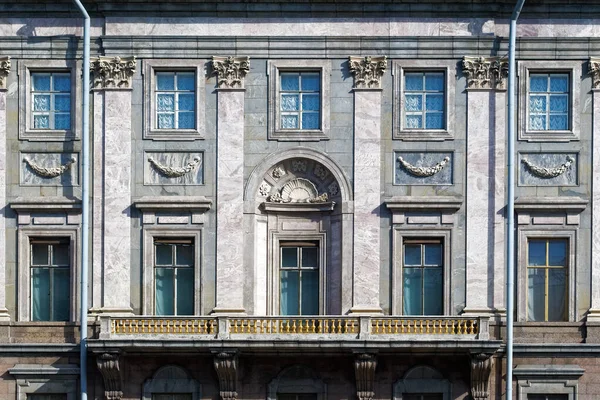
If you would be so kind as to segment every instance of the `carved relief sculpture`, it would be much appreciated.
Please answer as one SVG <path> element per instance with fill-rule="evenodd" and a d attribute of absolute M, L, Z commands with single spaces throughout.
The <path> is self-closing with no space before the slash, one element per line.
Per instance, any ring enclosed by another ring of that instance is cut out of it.
<path fill-rule="evenodd" d="M 279 203 L 324 203 L 328 201 L 328 195 L 325 193 L 319 195 L 315 185 L 307 179 L 303 178 L 297 178 L 284 185 L 280 192 L 275 193 L 268 197 L 267 201 Z"/>
<path fill-rule="evenodd" d="M 291 162 L 292 170 L 295 172 L 306 172 L 307 164 L 305 160 L 292 160 Z"/>
<path fill-rule="evenodd" d="M 450 157 L 445 157 L 443 160 L 431 167 L 418 167 L 411 164 L 406 161 L 401 156 L 397 158 L 399 162 L 406 170 L 406 171 L 415 176 L 420 177 L 429 177 L 434 175 L 441 171 L 446 165 L 450 161 Z"/>
<path fill-rule="evenodd" d="M 481 353 L 472 355 L 471 360 L 471 387 L 473 400 L 485 400 L 489 398 L 489 379 L 493 363 L 493 358 L 490 354 Z"/>
<path fill-rule="evenodd" d="M 506 89 L 506 78 L 508 75 L 508 63 L 506 58 L 494 57 L 469 57 L 465 56 L 462 63 L 463 71 L 467 77 L 467 87 L 470 89 Z"/>
<path fill-rule="evenodd" d="M 8 57 L 0 57 L 0 90 L 6 89 L 6 79 L 10 71 L 11 65 L 10 58 Z"/>
<path fill-rule="evenodd" d="M 249 57 L 221 57 L 213 56 L 212 63 L 213 74 L 218 77 L 217 86 L 219 88 L 227 88 L 231 89 L 240 88 L 244 88 L 244 83 L 245 77 L 250 67 Z"/>
<path fill-rule="evenodd" d="M 115 353 L 105 353 L 98 355 L 96 359 L 98 368 L 102 375 L 104 384 L 104 392 L 106 400 L 121 400 L 123 395 L 122 390 L 122 380 L 120 364 L 120 355 Z"/>
<path fill-rule="evenodd" d="M 76 158 L 72 158 L 64 164 L 57 167 L 43 167 L 38 165 L 34 163 L 26 157 L 22 159 L 29 167 L 30 169 L 38 175 L 45 178 L 53 178 L 61 175 L 70 168 L 72 164 L 76 162 Z"/>
<path fill-rule="evenodd" d="M 355 362 L 355 373 L 357 396 L 358 400 L 372 400 L 374 397 L 374 380 L 377 361 L 375 354 L 367 354 L 365 353 L 356 355 Z"/>
<path fill-rule="evenodd" d="M 271 187 L 268 183 L 263 181 L 259 188 L 259 194 L 266 197 L 270 193 Z"/>
<path fill-rule="evenodd" d="M 525 158 L 522 159 L 522 163 L 524 163 L 532 174 L 538 177 L 543 178 L 553 178 L 561 175 L 571 168 L 572 164 L 576 161 L 573 157 L 567 155 L 567 161 L 559 166 L 552 168 L 536 166 L 530 162 Z"/>
<path fill-rule="evenodd" d="M 362 89 L 373 88 L 381 88 L 381 79 L 387 67 L 387 61 L 385 56 L 375 57 L 359 57 L 349 56 L 349 66 L 354 78 L 354 88 Z"/>
<path fill-rule="evenodd" d="M 600 89 L 600 58 L 595 58 L 591 57 L 589 61 L 589 73 L 592 77 L 592 88 L 595 89 Z"/>
<path fill-rule="evenodd" d="M 278 179 L 285 175 L 286 173 L 284 168 L 280 165 L 273 169 L 272 174 L 273 178 Z"/>
<path fill-rule="evenodd" d="M 132 77 L 136 69 L 136 61 L 135 57 L 128 57 L 124 58 L 118 57 L 109 57 L 101 56 L 92 60 L 90 69 L 93 74 L 93 87 L 101 89 L 131 89 L 131 85 Z"/>
<path fill-rule="evenodd" d="M 314 175 L 318 177 L 320 179 L 324 181 L 328 174 L 328 171 L 320 164 L 316 164 L 314 171 Z"/>
<path fill-rule="evenodd" d="M 333 196 L 337 196 L 339 193 L 339 186 L 337 182 L 332 182 L 328 187 L 329 193 Z"/>
<path fill-rule="evenodd" d="M 183 167 L 173 167 L 164 165 L 156 161 L 153 157 L 149 157 L 148 160 L 151 165 L 156 171 L 165 176 L 169 178 L 175 178 L 180 177 L 196 169 L 201 162 L 201 156 L 196 156 L 193 160 Z"/>
<path fill-rule="evenodd" d="M 237 382 L 237 357 L 235 352 L 222 352 L 214 355 L 214 366 L 218 376 L 221 400 L 235 400 L 237 396 L 236 386 Z"/>

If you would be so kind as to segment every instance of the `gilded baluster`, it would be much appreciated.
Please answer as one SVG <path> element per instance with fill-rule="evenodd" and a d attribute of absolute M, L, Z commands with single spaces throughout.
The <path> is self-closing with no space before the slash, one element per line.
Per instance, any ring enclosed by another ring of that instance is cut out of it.
<path fill-rule="evenodd" d="M 469 332 L 470 334 L 474 334 L 475 327 L 474 320 L 470 320 L 469 323 L 470 323 Z"/>

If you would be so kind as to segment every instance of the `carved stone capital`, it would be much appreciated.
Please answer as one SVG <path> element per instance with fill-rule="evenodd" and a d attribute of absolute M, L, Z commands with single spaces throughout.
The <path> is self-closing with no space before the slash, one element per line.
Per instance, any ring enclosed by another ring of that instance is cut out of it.
<path fill-rule="evenodd" d="M 489 379 L 494 360 L 491 354 L 480 353 L 471 355 L 471 387 L 473 400 L 485 400 L 489 398 Z"/>
<path fill-rule="evenodd" d="M 217 84 L 217 88 L 239 89 L 243 89 L 244 85 L 245 77 L 250 67 L 249 57 L 221 57 L 213 56 L 212 61 L 212 65 L 213 75 L 217 75 L 218 79 Z"/>
<path fill-rule="evenodd" d="M 591 57 L 589 61 L 589 73 L 592 77 L 592 89 L 600 89 L 600 58 L 597 58 Z"/>
<path fill-rule="evenodd" d="M 355 355 L 355 375 L 357 396 L 358 400 L 373 400 L 374 396 L 374 385 L 375 371 L 377 364 L 376 355 L 365 353 Z"/>
<path fill-rule="evenodd" d="M 93 75 L 93 88 L 98 89 L 131 89 L 132 77 L 136 69 L 136 61 L 135 57 L 128 57 L 126 58 L 101 56 L 91 60 L 90 70 Z"/>
<path fill-rule="evenodd" d="M 106 400 L 121 400 L 123 396 L 122 389 L 122 378 L 120 364 L 120 355 L 116 353 L 103 353 L 96 357 L 97 366 L 103 378 L 104 386 L 104 394 Z"/>
<path fill-rule="evenodd" d="M 471 57 L 465 56 L 462 63 L 463 72 L 467 77 L 467 89 L 498 89 L 502 90 L 506 88 L 506 78 L 508 75 L 508 62 L 506 58 L 496 57 Z"/>
<path fill-rule="evenodd" d="M 233 400 L 237 399 L 237 393 L 236 389 L 237 379 L 237 353 L 233 352 L 221 352 L 214 355 L 214 365 L 219 381 L 220 395 L 222 400 Z"/>
<path fill-rule="evenodd" d="M 375 57 L 361 57 L 349 56 L 349 67 L 354 77 L 354 89 L 361 89 L 374 88 L 376 89 L 381 88 L 381 79 L 387 67 L 387 60 L 385 56 Z"/>
<path fill-rule="evenodd" d="M 10 57 L 5 56 L 7 57 L 0 57 L 0 90 L 6 89 L 6 79 L 10 71 L 11 66 Z"/>

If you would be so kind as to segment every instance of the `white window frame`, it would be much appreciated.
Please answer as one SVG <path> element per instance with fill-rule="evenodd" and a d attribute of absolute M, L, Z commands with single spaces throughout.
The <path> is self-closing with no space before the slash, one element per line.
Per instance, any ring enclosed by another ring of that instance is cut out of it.
<path fill-rule="evenodd" d="M 433 141 L 454 140 L 454 135 L 456 72 L 456 62 L 450 61 L 445 61 L 437 62 L 433 66 L 431 62 L 425 62 L 421 60 L 396 60 L 392 62 L 392 74 L 394 75 L 393 106 L 393 139 L 408 141 Z M 405 105 L 404 78 L 406 73 L 413 73 L 415 72 L 427 73 L 430 72 L 440 72 L 444 73 L 445 82 L 444 93 L 444 101 L 445 111 L 444 115 L 445 123 L 443 129 L 410 129 L 405 127 Z"/>
<path fill-rule="evenodd" d="M 580 62 L 564 61 L 553 61 L 550 63 L 547 61 L 522 61 L 518 62 L 519 84 L 519 120 L 518 139 L 531 142 L 558 141 L 576 141 L 580 139 L 580 101 L 582 68 Z M 529 101 L 530 93 L 529 89 L 530 75 L 535 73 L 554 74 L 569 74 L 569 118 L 567 130 L 530 130 L 529 125 Z"/>
<path fill-rule="evenodd" d="M 153 140 L 200 140 L 205 138 L 205 63 L 201 60 L 174 59 L 164 60 L 152 59 L 154 60 L 144 60 L 143 65 L 144 99 L 144 121 L 143 138 Z M 196 87 L 195 88 L 195 111 L 196 121 L 195 128 L 191 129 L 158 129 L 156 116 L 157 112 L 156 107 L 156 72 L 193 72 L 195 76 Z"/>
<path fill-rule="evenodd" d="M 267 71 L 269 84 L 268 119 L 268 139 L 282 141 L 317 141 L 329 139 L 330 125 L 330 102 L 331 90 L 330 86 L 331 64 L 329 60 L 322 61 L 318 60 L 269 60 L 267 63 Z M 321 91 L 320 95 L 321 99 L 321 119 L 319 129 L 281 129 L 280 91 L 280 72 L 319 72 L 321 80 Z"/>
<path fill-rule="evenodd" d="M 19 139 L 30 141 L 66 141 L 79 140 L 81 128 L 81 78 L 79 72 L 82 66 L 81 61 L 69 60 L 20 60 L 18 68 L 19 80 L 19 110 Z M 65 130 L 55 129 L 33 129 L 33 110 L 31 90 L 32 90 L 32 81 L 31 77 L 32 73 L 69 73 L 71 82 L 71 105 L 70 116 L 71 120 L 70 129 Z"/>

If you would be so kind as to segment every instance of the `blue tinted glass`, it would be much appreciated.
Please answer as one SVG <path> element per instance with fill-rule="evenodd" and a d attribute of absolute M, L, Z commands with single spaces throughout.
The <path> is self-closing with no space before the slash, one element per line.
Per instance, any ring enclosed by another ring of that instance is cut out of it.
<path fill-rule="evenodd" d="M 155 268 L 155 315 L 174 315 L 174 274 L 174 270 L 169 268 Z"/>
<path fill-rule="evenodd" d="M 302 97 L 302 110 L 307 111 L 318 111 L 320 108 L 320 96 L 317 94 L 303 94 Z"/>
<path fill-rule="evenodd" d="M 419 73 L 420 74 L 405 74 L 405 91 L 419 91 L 423 90 L 423 74 Z"/>
<path fill-rule="evenodd" d="M 174 84 L 174 73 L 157 73 L 156 76 L 156 80 L 157 90 L 173 90 L 175 89 Z"/>
<path fill-rule="evenodd" d="M 546 97 L 547 96 L 536 96 L 532 95 L 531 97 L 530 95 L 529 108 L 530 112 L 535 113 L 545 112 L 547 110 Z"/>
<path fill-rule="evenodd" d="M 407 115 L 406 118 L 406 128 L 409 129 L 419 129 L 423 127 L 422 124 L 422 116 L 420 115 Z"/>
<path fill-rule="evenodd" d="M 50 276 L 48 268 L 31 268 L 31 275 L 32 283 L 31 281 L 32 321 L 50 321 Z"/>
<path fill-rule="evenodd" d="M 179 94 L 178 99 L 178 110 L 187 111 L 193 111 L 195 108 L 195 95 L 193 94 Z"/>
<path fill-rule="evenodd" d="M 296 115 L 283 115 L 281 118 L 281 128 L 284 129 L 298 129 L 298 116 Z"/>
<path fill-rule="evenodd" d="M 302 268 L 318 268 L 318 247 L 306 247 L 302 249 Z"/>
<path fill-rule="evenodd" d="M 442 265 L 442 244 L 425 244 L 425 265 L 432 266 L 438 266 Z"/>
<path fill-rule="evenodd" d="M 283 94 L 281 97 L 281 110 L 284 111 L 295 111 L 299 110 L 299 95 L 295 94 Z"/>
<path fill-rule="evenodd" d="M 528 248 L 528 265 L 533 266 L 546 266 L 546 241 L 534 240 L 530 240 Z"/>
<path fill-rule="evenodd" d="M 195 77 L 193 73 L 186 73 L 184 74 L 180 73 L 178 74 L 177 75 L 177 89 L 180 90 L 188 90 L 192 91 L 195 90 Z"/>
<path fill-rule="evenodd" d="M 426 88 L 427 91 L 443 91 L 444 87 L 444 77 L 443 73 L 436 73 L 434 74 L 426 74 L 425 80 Z"/>
<path fill-rule="evenodd" d="M 443 309 L 442 268 L 425 268 L 423 271 L 423 285 L 424 289 L 423 304 L 423 315 L 443 315 Z"/>
<path fill-rule="evenodd" d="M 302 91 L 319 91 L 320 87 L 320 75 L 318 74 L 302 74 L 301 77 Z"/>
<path fill-rule="evenodd" d="M 71 120 L 70 114 L 66 113 L 58 113 L 56 114 L 55 115 L 55 125 L 54 129 L 60 129 L 65 130 L 70 129 L 71 125 L 70 126 Z"/>
<path fill-rule="evenodd" d="M 403 315 L 423 315 L 422 306 L 423 293 L 422 288 L 422 268 L 403 268 Z"/>
<path fill-rule="evenodd" d="M 548 255 L 548 259 L 549 265 L 554 266 L 566 266 L 566 241 L 561 240 L 559 241 L 550 241 L 549 244 Z"/>
<path fill-rule="evenodd" d="M 36 91 L 50 91 L 50 81 L 51 79 L 49 74 L 32 74 L 33 90 Z"/>
<path fill-rule="evenodd" d="M 173 265 L 173 245 L 165 243 L 155 243 L 155 259 L 156 265 Z"/>
<path fill-rule="evenodd" d="M 301 289 L 301 315 L 318 315 L 319 296 L 319 292 L 318 271 L 314 270 L 306 270 L 302 272 Z"/>
<path fill-rule="evenodd" d="M 551 75 L 550 78 L 550 92 L 564 92 L 562 93 L 568 92 L 568 76 L 566 75 Z"/>
<path fill-rule="evenodd" d="M 552 95 L 550 98 L 550 111 L 553 112 L 561 112 L 566 113 L 568 108 L 568 95 Z"/>
<path fill-rule="evenodd" d="M 294 270 L 281 270 L 280 293 L 280 315 L 299 315 L 299 272 Z"/>
<path fill-rule="evenodd" d="M 553 268 L 548 271 L 548 321 L 564 321 L 566 318 L 566 272 L 564 268 Z"/>
<path fill-rule="evenodd" d="M 55 268 L 53 276 L 53 319 L 55 321 L 68 321 L 70 318 L 70 303 L 69 299 L 70 287 L 70 272 L 69 268 Z"/>
<path fill-rule="evenodd" d="M 297 262 L 298 248 L 294 247 L 282 247 L 281 252 L 281 264 L 282 268 L 294 268 L 298 267 Z"/>
<path fill-rule="evenodd" d="M 194 248 L 192 245 L 182 244 L 178 244 L 176 247 L 176 264 L 179 266 L 194 266 Z"/>
<path fill-rule="evenodd" d="M 191 268 L 178 268 L 177 271 L 177 315 L 194 315 L 194 270 Z"/>
<path fill-rule="evenodd" d="M 421 245 L 416 244 L 414 245 L 405 244 L 404 247 L 404 265 L 421 266 Z"/>
<path fill-rule="evenodd" d="M 426 129 L 444 129 L 444 122 L 443 113 L 428 113 L 426 116 Z"/>
<path fill-rule="evenodd" d="M 70 83 L 71 85 L 70 76 L 68 75 L 58 75 L 54 74 L 53 77 L 54 82 L 54 86 L 53 90 L 55 91 L 66 92 L 70 92 Z"/>
<path fill-rule="evenodd" d="M 195 127 L 195 114 L 192 110 L 192 112 L 180 112 L 178 115 L 179 120 L 178 121 L 178 128 L 181 129 L 194 129 Z"/>
<path fill-rule="evenodd" d="M 281 90 L 286 91 L 299 91 L 299 74 L 295 73 L 283 73 L 280 75 L 281 83 Z"/>
<path fill-rule="evenodd" d="M 548 86 L 548 79 L 547 75 L 530 75 L 530 91 L 533 92 L 547 92 Z"/>
<path fill-rule="evenodd" d="M 408 111 L 422 111 L 423 103 L 422 99 L 422 95 L 419 94 L 415 95 L 408 95 L 408 93 L 405 97 L 405 110 Z"/>
<path fill-rule="evenodd" d="M 532 130 L 546 130 L 546 116 L 544 115 L 532 115 L 529 120 L 530 124 L 529 128 Z"/>
<path fill-rule="evenodd" d="M 302 117 L 302 129 L 319 129 L 319 113 L 304 113 Z"/>
<path fill-rule="evenodd" d="M 552 130 L 567 130 L 568 128 L 568 120 L 567 115 L 550 115 L 549 118 L 550 124 L 549 129 Z"/>
<path fill-rule="evenodd" d="M 426 110 L 429 111 L 443 111 L 444 109 L 444 99 L 443 95 L 439 95 L 427 94 L 426 97 Z"/>
<path fill-rule="evenodd" d="M 55 98 L 55 107 L 54 107 L 56 111 L 70 111 L 71 107 L 70 100 L 70 95 L 56 95 Z"/>

